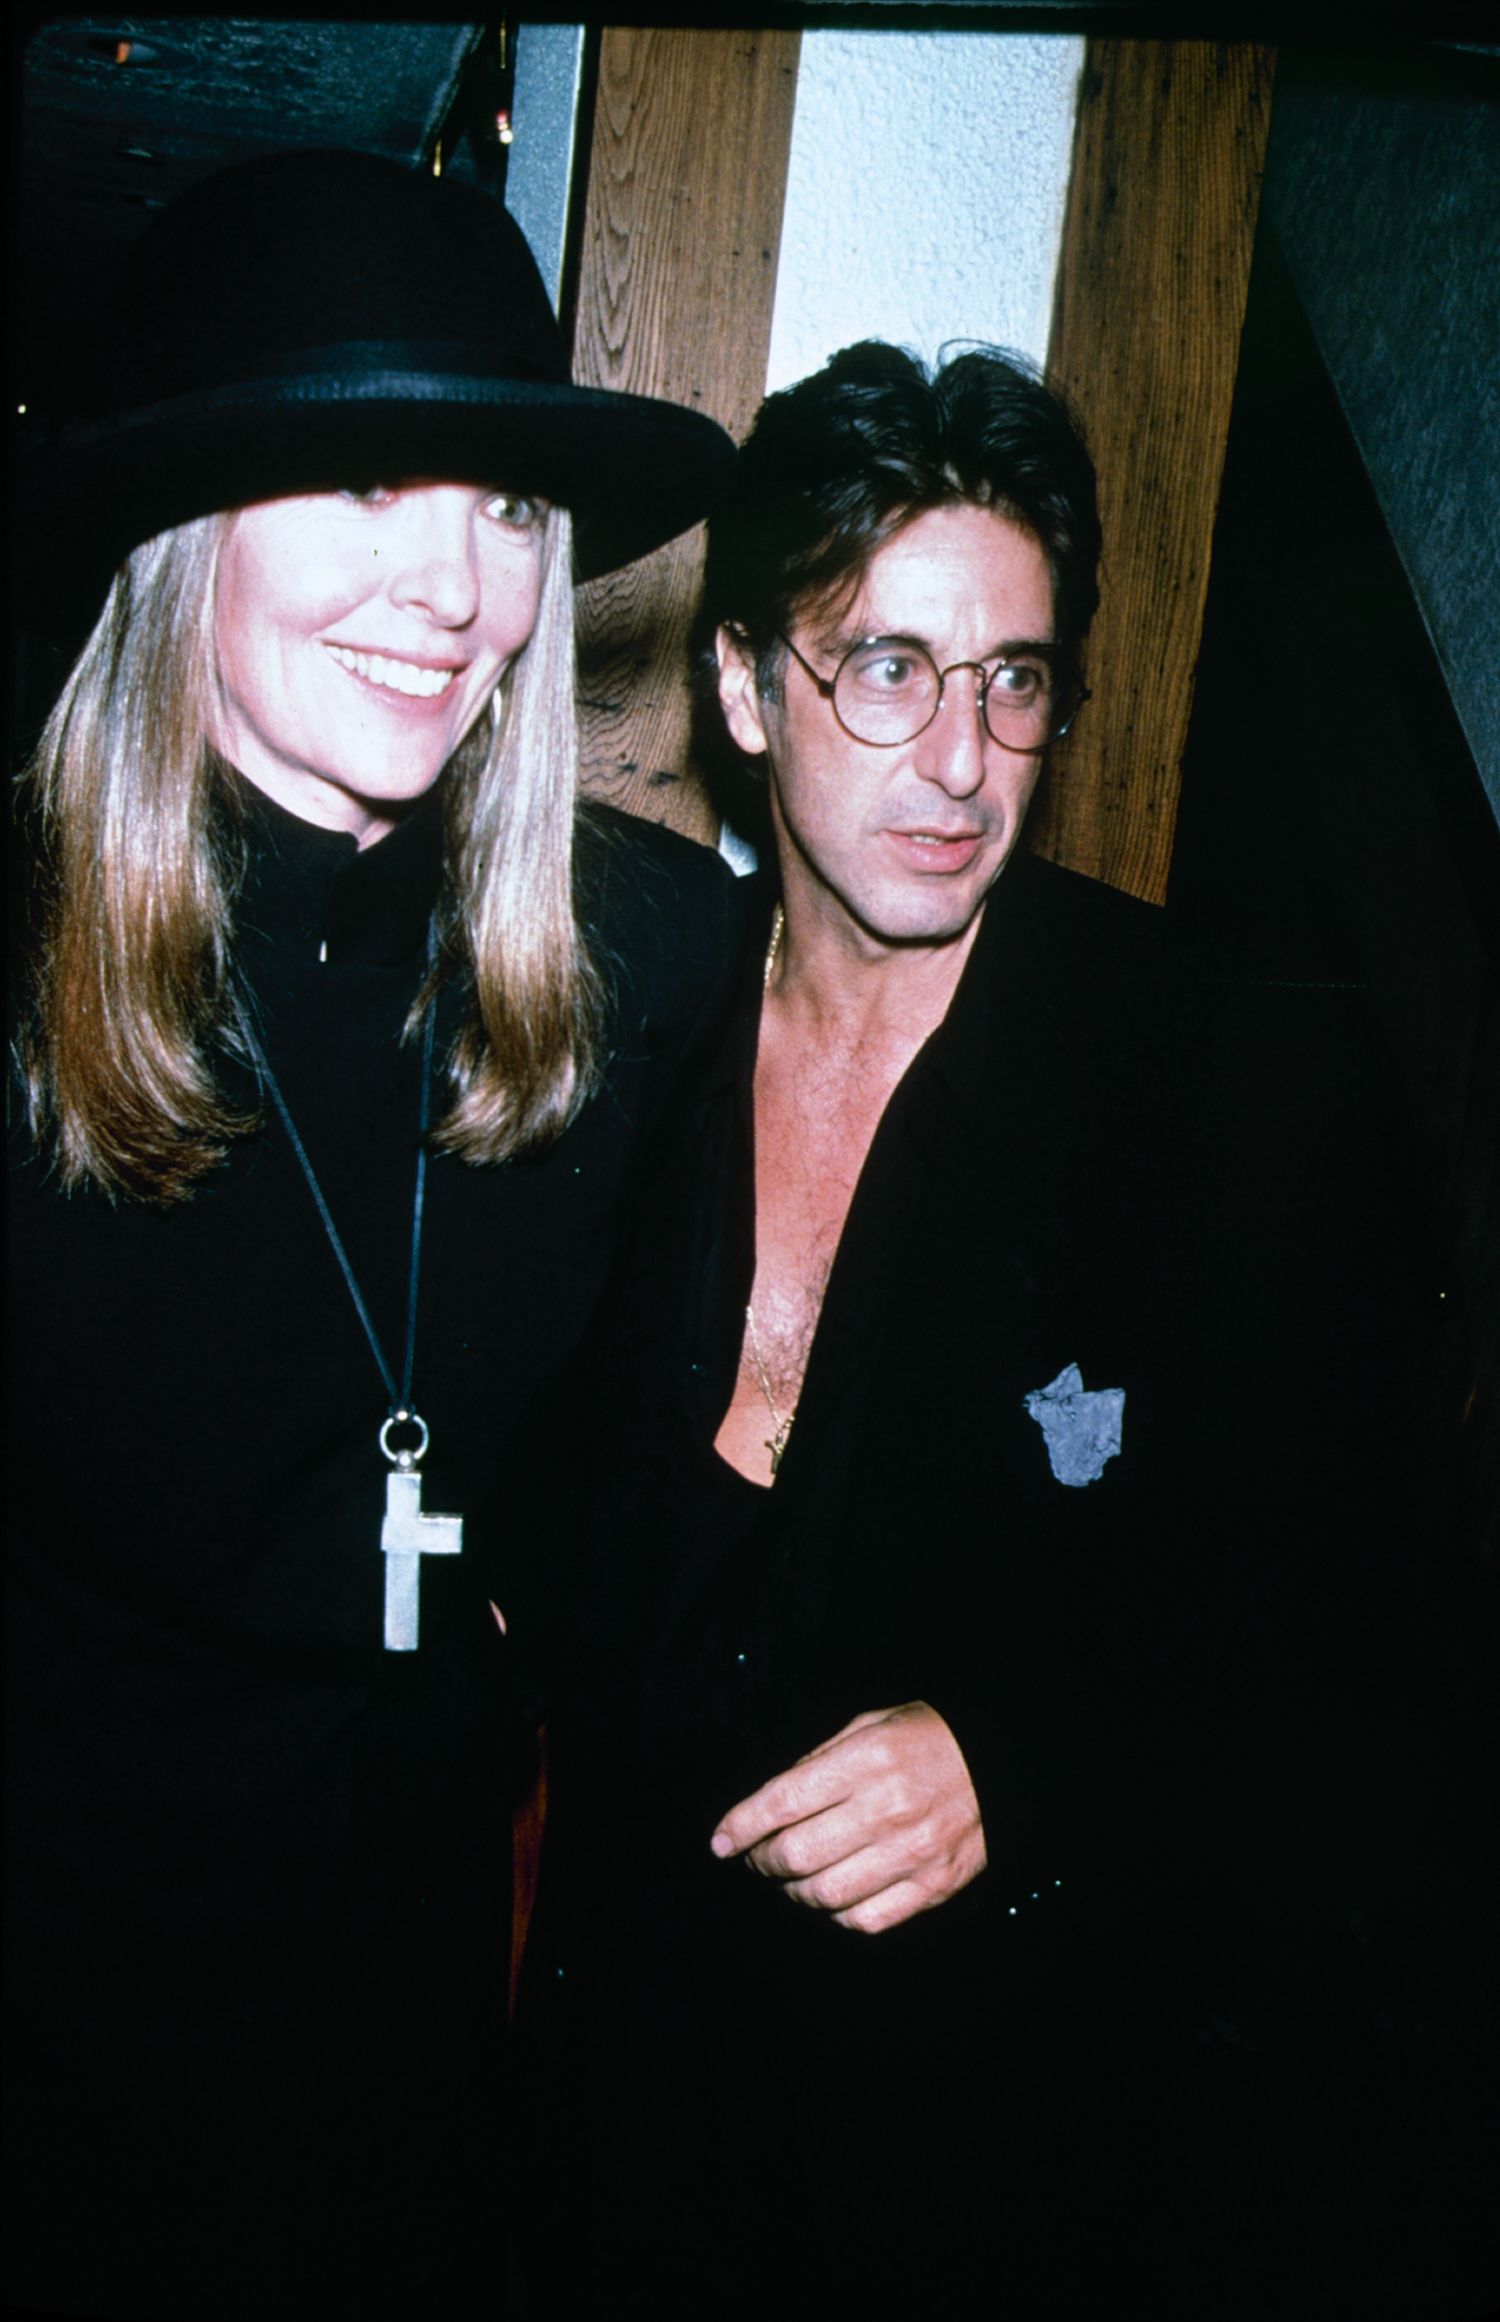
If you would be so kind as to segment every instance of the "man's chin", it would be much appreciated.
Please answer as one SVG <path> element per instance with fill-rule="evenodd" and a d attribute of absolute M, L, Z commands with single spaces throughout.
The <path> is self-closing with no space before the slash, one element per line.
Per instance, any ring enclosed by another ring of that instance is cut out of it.
<path fill-rule="evenodd" d="M 982 876 L 952 882 L 936 876 L 902 882 L 898 890 L 873 899 L 868 929 L 883 942 L 902 946 L 942 948 L 961 941 L 973 933 L 987 900 L 1009 857 L 1008 853 Z"/>
<path fill-rule="evenodd" d="M 854 913 L 864 933 L 880 946 L 903 950 L 942 950 L 963 942 L 975 932 L 993 881 L 964 898 L 923 898 L 916 903 L 904 898 L 894 903 L 874 905 L 868 913 Z"/>

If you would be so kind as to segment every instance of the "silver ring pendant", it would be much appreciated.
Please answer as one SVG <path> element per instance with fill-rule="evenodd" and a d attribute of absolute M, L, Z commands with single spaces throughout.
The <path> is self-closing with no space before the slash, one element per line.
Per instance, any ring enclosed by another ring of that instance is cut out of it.
<path fill-rule="evenodd" d="M 383 1454 L 392 1465 L 407 1468 L 418 1465 L 425 1454 L 430 1438 L 428 1427 L 419 1414 L 409 1409 L 399 1409 L 389 1414 L 379 1430 L 379 1446 Z M 414 1428 L 420 1431 L 420 1440 L 415 1449 L 393 1450 L 388 1440 L 389 1432 L 392 1428 L 401 1426 Z"/>

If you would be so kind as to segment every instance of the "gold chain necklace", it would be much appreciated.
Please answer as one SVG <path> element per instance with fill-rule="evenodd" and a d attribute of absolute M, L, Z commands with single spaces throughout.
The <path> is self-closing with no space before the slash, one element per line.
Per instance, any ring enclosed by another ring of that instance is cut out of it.
<path fill-rule="evenodd" d="M 774 911 L 769 942 L 764 964 L 763 979 L 763 991 L 768 991 L 784 928 L 784 913 L 782 905 L 778 902 Z"/>
<path fill-rule="evenodd" d="M 794 1422 L 795 1411 L 784 1416 L 777 1409 L 761 1353 L 752 1306 L 746 1305 L 745 1316 L 752 1359 L 758 1385 L 773 1420 L 773 1435 L 764 1442 L 770 1456 L 772 1477 L 776 1475 Z"/>
<path fill-rule="evenodd" d="M 772 1477 L 777 1474 L 796 1412 L 783 1417 L 775 1402 L 760 1349 L 752 1305 L 746 1305 L 745 1317 L 753 1365 L 758 1385 L 773 1421 L 773 1435 L 764 1442 L 770 1455 Z M 784 927 L 784 911 L 779 901 L 774 912 L 763 974 L 763 991 L 768 991 Z"/>

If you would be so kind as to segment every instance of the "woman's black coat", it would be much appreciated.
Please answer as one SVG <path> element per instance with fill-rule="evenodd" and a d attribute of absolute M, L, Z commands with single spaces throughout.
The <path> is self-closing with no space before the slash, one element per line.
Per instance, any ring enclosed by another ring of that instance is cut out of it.
<path fill-rule="evenodd" d="M 509 1614 L 516 1561 L 530 1556 L 514 1482 L 532 1400 L 575 1347 L 606 1271 L 641 1132 L 721 989 L 731 884 L 701 849 L 605 812 L 583 840 L 582 899 L 613 993 L 608 1088 L 540 1158 L 491 1169 L 434 1156 L 428 1170 L 412 1395 L 431 1430 L 424 1505 L 464 1514 L 463 1553 L 423 1560 L 419 1650 L 382 1650 L 385 1390 L 301 1171 L 273 1113 L 188 1203 L 169 1213 L 60 1188 L 17 1124 L 10 1182 L 10 1537 L 6 2003 L 11 2295 L 50 2311 L 123 2314 L 493 2314 L 505 2189 L 497 2161 L 497 2052 L 506 2003 L 515 1687 L 490 1600 Z M 250 869 L 239 903 L 239 957 L 272 1062 L 397 1375 L 406 1324 L 421 1051 L 400 1036 L 423 966 L 442 843 L 437 799 L 366 853 L 246 792 Z"/>

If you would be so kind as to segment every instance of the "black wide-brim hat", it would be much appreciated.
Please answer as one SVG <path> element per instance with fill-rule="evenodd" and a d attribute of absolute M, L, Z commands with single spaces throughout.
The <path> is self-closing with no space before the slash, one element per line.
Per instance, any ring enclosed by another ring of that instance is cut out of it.
<path fill-rule="evenodd" d="M 358 152 L 307 152 L 258 158 L 196 184 L 160 213 L 130 252 L 80 405 L 22 462 L 20 515 L 45 528 L 53 556 L 107 574 L 141 541 L 196 516 L 290 493 L 419 478 L 485 483 L 542 496 L 573 512 L 579 578 L 606 573 L 674 537 L 706 514 L 725 491 L 735 456 L 729 436 L 705 415 L 670 402 L 574 385 L 559 327 L 523 233 L 498 201 L 475 188 Z"/>

